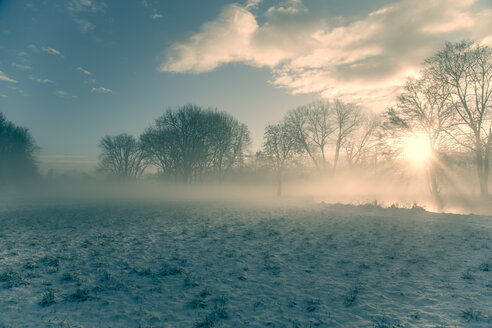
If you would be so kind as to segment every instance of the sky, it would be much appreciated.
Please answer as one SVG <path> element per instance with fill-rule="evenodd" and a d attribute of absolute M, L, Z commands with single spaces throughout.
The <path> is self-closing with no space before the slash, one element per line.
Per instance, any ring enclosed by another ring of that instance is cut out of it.
<path fill-rule="evenodd" d="M 0 110 L 15 124 L 28 127 L 40 148 L 39 154 L 42 170 L 90 170 L 96 168 L 99 142 L 102 136 L 128 133 L 137 136 L 168 108 L 191 103 L 226 111 L 249 126 L 253 141 L 252 150 L 260 148 L 265 125 L 279 121 L 288 110 L 318 99 L 341 99 L 379 112 L 391 105 L 406 79 L 418 76 L 422 61 L 442 47 L 445 41 L 476 40 L 492 46 L 492 0 L 280 0 L 246 0 L 237 2 L 217 0 L 138 0 L 130 1 L 108 0 L 0 0 Z"/>

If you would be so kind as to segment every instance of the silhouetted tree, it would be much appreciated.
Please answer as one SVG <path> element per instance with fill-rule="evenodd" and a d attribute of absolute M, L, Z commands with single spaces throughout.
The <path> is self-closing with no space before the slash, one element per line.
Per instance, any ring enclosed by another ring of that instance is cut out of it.
<path fill-rule="evenodd" d="M 215 173 L 221 179 L 228 173 L 233 166 L 241 163 L 244 152 L 250 142 L 249 131 L 245 125 L 240 123 L 229 114 L 210 109 L 204 109 L 192 104 L 179 107 L 175 110 L 168 109 L 165 114 L 156 120 L 155 125 L 149 128 L 141 135 L 141 139 L 144 151 L 149 161 L 159 167 L 163 173 L 180 177 L 185 182 L 190 183 L 199 179 L 207 172 Z"/>
<path fill-rule="evenodd" d="M 334 106 L 334 114 L 333 123 L 335 127 L 334 139 L 335 147 L 335 153 L 333 165 L 334 169 L 336 169 L 338 164 L 339 159 L 340 151 L 347 141 L 349 137 L 356 131 L 358 127 L 361 123 L 362 118 L 360 108 L 353 104 L 345 103 L 339 100 L 336 100 Z"/>
<path fill-rule="evenodd" d="M 282 193 L 282 184 L 284 171 L 288 163 L 293 159 L 295 154 L 299 153 L 300 149 L 290 125 L 285 123 L 286 122 L 273 125 L 268 125 L 265 130 L 264 137 L 263 152 L 270 162 L 276 172 L 278 185 L 277 190 L 277 194 L 279 197 Z"/>
<path fill-rule="evenodd" d="M 13 182 L 26 181 L 33 178 L 37 175 L 37 164 L 35 158 L 35 154 L 37 150 L 34 140 L 27 128 L 19 127 L 6 119 L 4 115 L 0 111 L 0 182 Z"/>
<path fill-rule="evenodd" d="M 381 123 L 381 119 L 380 115 L 372 114 L 363 114 L 361 117 L 359 126 L 353 133 L 348 136 L 344 147 L 348 166 L 350 167 L 368 162 L 370 154 L 376 151 L 379 142 L 378 138 L 378 134 Z"/>
<path fill-rule="evenodd" d="M 321 167 L 326 169 L 326 148 L 330 141 L 329 139 L 335 130 L 334 113 L 332 105 L 329 101 L 317 101 L 308 105 L 299 107 L 289 112 L 286 116 L 284 120 L 290 127 L 293 136 L 298 144 L 308 155 L 314 164 L 316 168 L 319 168 L 319 162 L 321 162 Z"/>
<path fill-rule="evenodd" d="M 111 175 L 122 178 L 134 178 L 140 175 L 145 168 L 144 158 L 142 149 L 138 141 L 133 136 L 126 134 L 121 134 L 116 136 L 106 136 L 101 139 L 99 146 L 101 153 L 99 157 L 100 163 L 100 170 L 101 170 Z"/>
<path fill-rule="evenodd" d="M 492 49 L 487 46 L 483 46 L 475 42 L 466 41 L 455 43 L 447 43 L 443 49 L 425 61 L 425 68 L 435 83 L 440 83 L 442 87 L 449 88 L 450 93 L 448 102 L 457 115 L 458 119 L 455 123 L 452 132 L 448 134 L 456 143 L 471 150 L 475 155 L 475 161 L 480 188 L 480 194 L 483 198 L 488 196 L 488 186 L 490 151 L 492 140 L 492 119 L 491 114 L 492 98 Z"/>
<path fill-rule="evenodd" d="M 421 78 L 417 80 L 411 79 L 408 80 L 401 94 L 398 98 L 398 104 L 396 110 L 393 111 L 393 122 L 396 127 L 402 129 L 404 133 L 423 134 L 428 139 L 431 155 L 432 155 L 428 164 L 428 171 L 430 192 L 438 206 L 442 205 L 439 195 L 439 185 L 437 172 L 441 149 L 449 142 L 449 135 L 453 129 L 455 122 L 455 114 L 452 107 L 449 102 L 450 96 L 450 89 L 447 84 L 437 83 L 429 73 L 424 70 Z"/>

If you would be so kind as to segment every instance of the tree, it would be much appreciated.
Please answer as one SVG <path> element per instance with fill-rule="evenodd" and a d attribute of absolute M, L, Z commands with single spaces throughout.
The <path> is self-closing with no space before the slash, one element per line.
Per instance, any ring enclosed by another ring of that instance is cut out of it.
<path fill-rule="evenodd" d="M 155 125 L 147 129 L 141 136 L 144 151 L 149 161 L 159 167 L 163 173 L 176 177 L 187 183 L 198 181 L 207 172 L 214 174 L 221 179 L 236 165 L 241 163 L 245 151 L 250 142 L 249 131 L 247 127 L 239 122 L 229 114 L 210 109 L 204 109 L 195 105 L 186 105 L 173 110 L 169 109 L 160 117 L 156 120 Z"/>
<path fill-rule="evenodd" d="M 397 110 L 392 113 L 399 118 L 393 117 L 396 126 L 404 130 L 404 133 L 423 134 L 428 141 L 431 155 L 430 161 L 428 164 L 428 172 L 430 192 L 436 202 L 440 207 L 441 203 L 439 195 L 439 187 L 437 170 L 441 150 L 446 144 L 449 139 L 448 135 L 451 130 L 455 120 L 455 115 L 453 109 L 449 104 L 450 94 L 450 87 L 446 84 L 436 83 L 428 72 L 424 71 L 421 78 L 416 80 L 412 79 L 408 80 L 401 94 L 398 98 Z"/>
<path fill-rule="evenodd" d="M 330 138 L 336 130 L 335 120 L 336 121 L 335 113 L 333 109 L 333 104 L 328 101 L 315 101 L 305 106 L 301 106 L 288 112 L 284 120 L 290 126 L 293 136 L 301 149 L 309 156 L 316 168 L 319 168 L 321 162 L 321 168 L 325 169 L 327 164 L 326 153 L 326 149 L 330 142 Z"/>
<path fill-rule="evenodd" d="M 33 178 L 37 175 L 37 164 L 35 158 L 35 154 L 38 149 L 32 136 L 27 128 L 19 127 L 6 119 L 4 115 L 0 111 L 0 181 L 7 182 L 13 182 L 26 181 Z"/>
<path fill-rule="evenodd" d="M 347 137 L 347 141 L 344 147 L 348 166 L 351 167 L 367 162 L 369 154 L 374 150 L 375 150 L 378 144 L 377 132 L 381 124 L 379 115 L 371 114 L 361 115 L 360 125 L 357 130 Z"/>
<path fill-rule="evenodd" d="M 475 155 L 475 161 L 480 190 L 480 195 L 484 198 L 488 196 L 488 187 L 490 152 L 492 140 L 492 119 L 491 114 L 492 98 L 492 49 L 487 46 L 483 46 L 475 42 L 466 41 L 455 43 L 446 43 L 445 47 L 435 55 L 429 58 L 425 62 L 426 71 L 430 74 L 435 82 L 440 84 L 444 87 L 450 87 L 449 103 L 459 118 L 454 125 L 454 130 L 448 134 L 458 144 L 471 150 Z"/>
<path fill-rule="evenodd" d="M 350 135 L 354 133 L 361 122 L 361 114 L 360 109 L 356 106 L 352 104 L 343 103 L 342 101 L 336 99 L 334 106 L 334 114 L 335 138 L 334 142 L 335 144 L 335 153 L 333 165 L 333 168 L 336 169 L 338 164 L 339 159 L 340 151 L 347 141 Z"/>
<path fill-rule="evenodd" d="M 101 139 L 99 146 L 101 153 L 99 157 L 101 170 L 114 176 L 126 179 L 129 178 L 134 178 L 140 175 L 145 168 L 144 158 L 144 154 L 138 141 L 133 136 L 126 134 L 122 134 L 115 136 L 106 136 Z"/>
<path fill-rule="evenodd" d="M 299 146 L 294 136 L 294 134 L 290 126 L 285 123 L 286 122 L 273 125 L 268 125 L 265 130 L 264 136 L 263 153 L 266 155 L 277 174 L 277 183 L 278 181 L 277 195 L 281 197 L 282 191 L 282 182 L 284 170 L 289 162 L 293 159 L 294 155 L 300 151 Z"/>

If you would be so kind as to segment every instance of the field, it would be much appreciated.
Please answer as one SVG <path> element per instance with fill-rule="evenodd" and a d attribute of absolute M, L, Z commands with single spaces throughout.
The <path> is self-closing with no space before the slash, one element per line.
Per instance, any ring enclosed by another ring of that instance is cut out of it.
<path fill-rule="evenodd" d="M 420 208 L 406 209 L 318 204 L 257 206 L 233 205 L 205 202 L 184 202 L 171 205 L 50 205 L 0 210 L 0 327 L 491 327 L 492 321 L 492 222 L 491 217 L 429 213 Z"/>

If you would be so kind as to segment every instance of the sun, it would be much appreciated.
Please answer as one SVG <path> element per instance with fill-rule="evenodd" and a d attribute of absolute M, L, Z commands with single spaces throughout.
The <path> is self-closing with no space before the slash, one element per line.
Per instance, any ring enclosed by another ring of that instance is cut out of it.
<path fill-rule="evenodd" d="M 407 161 L 413 168 L 421 169 L 427 166 L 432 157 L 432 152 L 430 143 L 426 135 L 421 134 L 413 135 L 406 138 L 403 143 L 402 155 L 403 159 Z"/>

